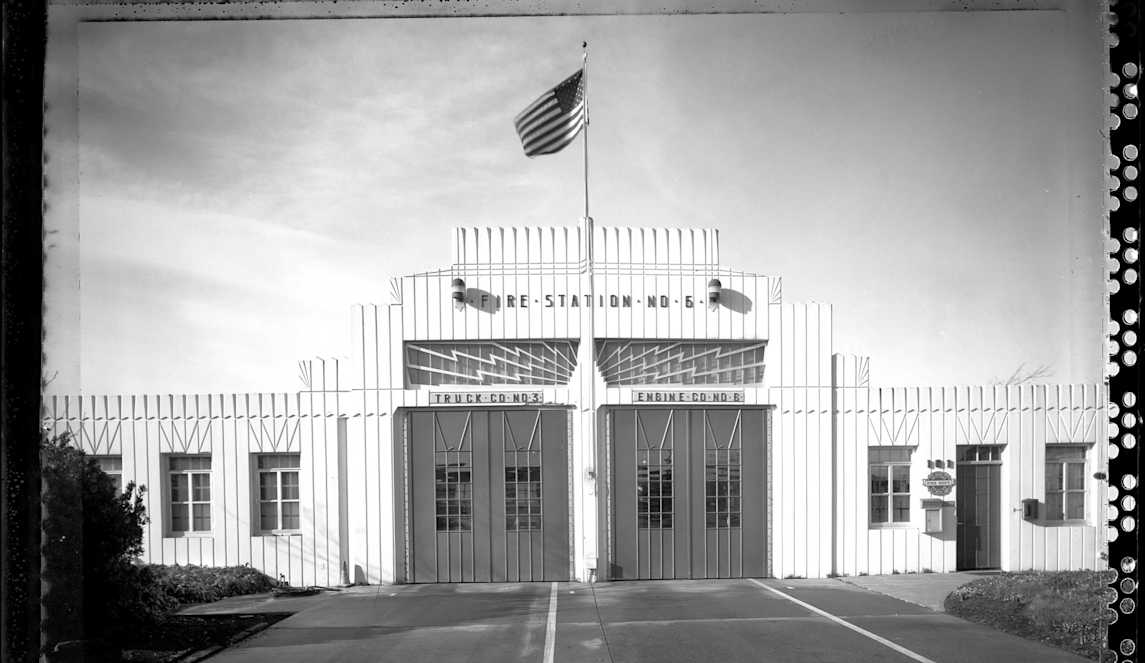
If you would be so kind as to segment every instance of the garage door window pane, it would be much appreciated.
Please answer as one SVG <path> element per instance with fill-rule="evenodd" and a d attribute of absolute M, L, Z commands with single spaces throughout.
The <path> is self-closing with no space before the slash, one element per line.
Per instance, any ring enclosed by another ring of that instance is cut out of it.
<path fill-rule="evenodd" d="M 706 527 L 719 529 L 739 527 L 741 514 L 739 500 L 741 473 L 739 451 L 731 449 L 715 449 L 705 451 L 706 471 L 705 501 L 706 509 Z"/>
<path fill-rule="evenodd" d="M 435 452 L 436 462 L 435 470 L 436 516 L 436 531 L 472 531 L 472 489 L 471 452 L 447 452 Z"/>
<path fill-rule="evenodd" d="M 541 477 L 540 467 L 531 465 L 517 465 L 505 468 L 505 498 L 506 530 L 513 531 L 542 530 Z M 506 462 L 540 462 L 539 452 L 506 452 Z"/>
<path fill-rule="evenodd" d="M 637 479 L 637 513 L 638 527 L 645 529 L 667 529 L 673 527 L 673 476 L 671 450 L 642 450 L 638 452 Z"/>

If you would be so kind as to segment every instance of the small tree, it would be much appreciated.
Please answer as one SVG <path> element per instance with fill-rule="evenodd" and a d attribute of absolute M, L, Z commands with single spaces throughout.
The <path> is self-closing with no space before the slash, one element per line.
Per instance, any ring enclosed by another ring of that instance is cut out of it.
<path fill-rule="evenodd" d="M 1053 372 L 1050 366 L 1046 364 L 1040 364 L 1032 368 L 1027 368 L 1025 363 L 1021 363 L 1010 375 L 1004 378 L 1000 379 L 996 377 L 991 380 L 990 384 L 996 386 L 1012 386 L 1035 383 L 1052 376 Z"/>
<path fill-rule="evenodd" d="M 68 641 L 97 639 L 114 643 L 127 633 L 160 617 L 173 607 L 173 601 L 159 590 L 149 569 L 137 566 L 136 559 L 142 552 L 143 525 L 148 521 L 142 499 L 146 489 L 131 482 L 121 494 L 113 479 L 103 472 L 95 461 L 70 445 L 67 434 L 51 438 L 46 433 L 41 436 L 42 474 L 42 566 L 43 644 L 49 656 L 57 644 Z"/>

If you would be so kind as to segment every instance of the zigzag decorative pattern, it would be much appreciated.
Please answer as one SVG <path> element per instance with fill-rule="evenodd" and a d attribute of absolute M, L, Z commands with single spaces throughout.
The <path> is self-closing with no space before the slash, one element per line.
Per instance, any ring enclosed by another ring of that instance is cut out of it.
<path fill-rule="evenodd" d="M 411 385 L 567 385 L 576 366 L 576 354 L 579 343 L 574 340 L 526 341 L 406 342 L 405 349 L 407 383 Z"/>
<path fill-rule="evenodd" d="M 612 386 L 655 384 L 695 385 L 712 384 L 759 384 L 763 381 L 765 341 L 646 341 L 604 340 L 597 342 L 597 362 L 606 384 Z"/>
<path fill-rule="evenodd" d="M 1071 443 L 1083 440 L 1093 439 L 1098 419 L 1096 409 L 1077 406 L 1073 407 L 1062 407 L 1046 409 L 1046 419 L 1047 443 Z"/>

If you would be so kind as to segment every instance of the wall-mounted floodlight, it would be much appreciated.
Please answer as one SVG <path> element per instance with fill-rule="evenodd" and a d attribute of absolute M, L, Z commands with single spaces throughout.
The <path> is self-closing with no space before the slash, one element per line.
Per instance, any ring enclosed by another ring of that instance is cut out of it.
<path fill-rule="evenodd" d="M 708 283 L 708 301 L 710 310 L 715 310 L 718 306 L 722 288 L 721 282 L 716 278 L 712 278 Z"/>
<path fill-rule="evenodd" d="M 454 278 L 452 281 L 452 298 L 454 303 L 455 309 L 459 311 L 465 308 L 465 299 L 466 285 L 464 280 L 460 278 Z"/>

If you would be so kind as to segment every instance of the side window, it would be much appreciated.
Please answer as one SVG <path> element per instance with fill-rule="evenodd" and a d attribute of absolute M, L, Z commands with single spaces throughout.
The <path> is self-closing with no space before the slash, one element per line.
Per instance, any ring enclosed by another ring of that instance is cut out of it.
<path fill-rule="evenodd" d="M 1050 446 L 1046 448 L 1045 487 L 1046 520 L 1059 522 L 1068 521 L 1081 521 L 1085 519 L 1085 458 L 1086 446 Z"/>
<path fill-rule="evenodd" d="M 122 492 L 123 488 L 122 473 L 122 457 L 117 455 L 113 456 L 109 455 L 103 456 L 92 456 L 97 462 L 101 470 L 115 480 L 118 491 Z"/>
<path fill-rule="evenodd" d="M 300 508 L 299 485 L 300 454 L 257 454 L 255 468 L 256 491 L 252 491 L 256 498 L 256 511 L 258 519 L 258 531 L 267 533 L 296 531 L 300 529 Z"/>
<path fill-rule="evenodd" d="M 869 473 L 870 525 L 875 526 L 898 525 L 909 524 L 911 519 L 910 506 L 910 456 L 913 449 L 904 447 L 870 447 L 869 452 Z"/>
<path fill-rule="evenodd" d="M 211 457 L 205 456 L 169 455 L 167 459 L 167 512 L 169 516 L 168 527 L 169 534 L 177 536 L 192 533 L 209 533 L 211 529 Z"/>

